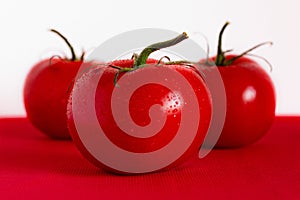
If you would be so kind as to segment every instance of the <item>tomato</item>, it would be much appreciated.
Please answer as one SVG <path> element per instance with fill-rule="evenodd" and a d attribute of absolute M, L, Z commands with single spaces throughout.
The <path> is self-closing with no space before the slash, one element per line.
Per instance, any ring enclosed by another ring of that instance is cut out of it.
<path fill-rule="evenodd" d="M 221 50 L 221 41 L 223 32 L 228 24 L 227 22 L 220 33 L 219 42 L 218 55 L 210 59 L 216 64 L 223 80 L 226 93 L 227 108 L 224 126 L 219 139 L 215 147 L 237 147 L 251 144 L 255 142 L 265 135 L 272 124 L 275 114 L 276 100 L 275 89 L 272 80 L 266 71 L 256 62 L 245 55 L 252 50 L 264 44 L 260 44 L 240 55 L 226 54 Z"/>
<path fill-rule="evenodd" d="M 244 57 L 238 59 L 230 65 L 225 67 L 219 67 L 219 71 L 224 83 L 227 99 L 227 111 L 223 130 L 219 139 L 215 147 L 231 147 L 242 146 L 253 143 L 262 137 L 269 129 L 273 122 L 275 114 L 275 107 L 276 103 L 274 86 L 270 78 L 261 66 L 251 59 Z M 228 60 L 236 55 L 228 55 L 225 60 Z"/>
<path fill-rule="evenodd" d="M 124 174 L 135 174 L 152 172 L 171 168 L 180 165 L 191 156 L 197 154 L 206 134 L 210 124 L 212 108 L 210 94 L 204 82 L 191 67 L 180 65 L 170 65 L 158 64 L 155 60 L 147 59 L 148 53 L 144 58 L 139 59 L 143 54 L 144 50 L 136 60 L 129 60 L 115 61 L 103 66 L 91 69 L 84 74 L 75 82 L 68 106 L 68 123 L 70 132 L 76 145 L 84 157 L 99 167 L 112 172 Z M 142 64 L 136 64 L 140 60 L 144 60 Z M 145 62 L 149 65 L 144 66 Z"/>
<path fill-rule="evenodd" d="M 66 39 L 61 34 L 54 30 L 51 30 L 61 36 L 68 44 L 72 52 L 72 59 L 54 57 L 43 60 L 34 65 L 28 74 L 25 82 L 23 95 L 25 108 L 28 118 L 33 125 L 47 135 L 53 138 L 62 139 L 70 139 L 70 135 L 67 127 L 66 118 L 66 113 L 69 96 L 72 87 L 72 83 L 74 80 L 79 68 L 83 63 L 83 58 L 77 58 L 72 47 Z"/>

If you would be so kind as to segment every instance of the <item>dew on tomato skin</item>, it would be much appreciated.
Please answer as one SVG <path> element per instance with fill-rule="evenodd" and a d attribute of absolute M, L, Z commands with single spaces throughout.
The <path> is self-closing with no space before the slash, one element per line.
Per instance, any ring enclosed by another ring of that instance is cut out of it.
<path fill-rule="evenodd" d="M 162 99 L 162 108 L 163 112 L 167 113 L 168 114 L 177 114 L 181 109 L 184 104 L 181 96 L 180 93 L 176 92 L 170 92 L 170 93 L 166 95 L 166 97 Z"/>

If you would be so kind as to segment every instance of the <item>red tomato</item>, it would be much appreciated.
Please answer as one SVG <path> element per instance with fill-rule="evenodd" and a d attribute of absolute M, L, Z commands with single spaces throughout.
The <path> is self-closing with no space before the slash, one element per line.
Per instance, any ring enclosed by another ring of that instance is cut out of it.
<path fill-rule="evenodd" d="M 226 117 L 222 133 L 215 147 L 233 147 L 242 146 L 253 143 L 262 137 L 268 130 L 272 124 L 275 114 L 275 107 L 276 103 L 275 94 L 275 90 L 271 79 L 261 66 L 251 59 L 244 57 L 238 59 L 228 66 L 218 68 L 221 76 L 223 80 L 227 98 L 227 110 Z M 226 56 L 226 60 L 227 60 L 235 56 L 233 55 Z"/>
<path fill-rule="evenodd" d="M 266 43 L 260 44 L 240 55 L 225 55 L 221 48 L 221 41 L 223 32 L 228 24 L 227 22 L 223 27 L 220 33 L 219 40 L 218 55 L 211 59 L 217 66 L 224 83 L 227 99 L 227 109 L 225 123 L 216 147 L 237 147 L 247 145 L 253 143 L 262 137 L 268 130 L 272 124 L 275 114 L 275 108 L 276 104 L 275 91 L 272 81 L 268 74 L 257 62 L 245 56 L 248 52 Z"/>
<path fill-rule="evenodd" d="M 52 58 L 46 59 L 36 64 L 27 75 L 24 88 L 24 103 L 28 118 L 34 126 L 50 137 L 60 139 L 70 139 L 70 135 L 67 128 L 66 117 L 67 104 L 72 84 L 79 68 L 83 63 L 82 59 L 76 58 L 72 47 L 68 42 L 61 34 L 54 30 L 52 30 L 61 36 L 67 43 L 71 49 L 72 53 L 72 59 L 62 58 Z"/>
<path fill-rule="evenodd" d="M 104 71 L 100 79 L 95 92 L 95 110 L 98 122 L 106 136 L 113 144 L 129 152 L 136 153 L 146 153 L 156 151 L 162 148 L 173 140 L 181 125 L 183 119 L 182 112 L 185 108 L 185 120 L 193 123 L 194 115 L 195 110 L 187 110 L 189 104 L 196 103 L 191 101 L 190 96 L 181 96 L 182 93 L 186 93 L 184 86 L 181 91 L 179 86 L 176 91 L 172 91 L 168 88 L 155 83 L 146 84 L 140 87 L 134 92 L 130 98 L 128 106 L 131 118 L 136 125 L 143 127 L 155 122 L 155 119 L 150 118 L 149 113 L 153 105 L 158 104 L 161 109 L 160 115 L 166 116 L 166 120 L 161 130 L 151 137 L 142 138 L 132 136 L 122 130 L 116 122 L 114 118 L 112 104 L 112 94 L 115 88 L 113 83 L 117 70 L 110 68 L 102 69 L 97 68 L 90 71 L 82 76 L 75 84 L 74 89 L 83 96 L 87 96 L 92 92 L 90 88 L 93 82 L 102 70 Z M 193 90 L 189 91 L 196 94 L 198 103 L 197 108 L 201 113 L 201 120 L 197 123 L 197 127 L 195 137 L 188 148 L 175 161 L 164 167 L 164 169 L 170 168 L 179 165 L 192 155 L 198 153 L 199 146 L 201 145 L 208 129 L 211 117 L 211 101 L 209 93 L 204 83 L 192 69 L 179 65 L 164 65 L 157 67 L 145 67 L 129 73 L 134 73 L 132 81 L 139 81 L 135 79 L 141 74 L 159 74 L 162 76 L 166 75 L 164 70 L 172 70 L 182 75 L 188 82 Z M 97 166 L 113 172 L 122 173 L 133 173 L 120 169 L 116 169 L 106 164 L 101 160 L 96 158 L 90 151 L 88 146 L 84 144 L 74 122 L 72 104 L 69 104 L 68 121 L 70 132 L 75 143 L 84 156 Z M 168 83 L 175 86 L 178 82 L 177 78 L 168 79 Z M 85 117 L 86 122 L 79 123 L 90 123 L 85 112 L 86 108 L 83 107 L 81 111 Z M 107 149 L 101 149 L 100 151 L 105 151 L 112 156 L 116 156 Z M 91 129 L 87 128 L 86 133 L 82 134 L 93 134 Z M 192 133 L 188 130 L 185 130 L 186 137 Z M 124 108 L 126 105 L 125 100 L 119 98 L 119 101 L 124 102 Z M 119 86 L 127 89 L 127 85 L 123 84 Z M 123 120 L 129 123 L 131 119 L 125 118 Z M 119 62 L 126 65 L 125 61 Z M 176 147 L 180 150 L 180 144 Z M 121 157 L 120 162 L 124 162 Z M 120 74 L 120 79 L 123 75 L 124 74 Z M 169 152 L 170 156 L 173 152 Z"/>
<path fill-rule="evenodd" d="M 136 60 L 115 61 L 105 67 L 100 67 L 89 70 L 78 79 L 74 85 L 68 109 L 68 124 L 70 132 L 75 143 L 83 155 L 90 161 L 97 166 L 112 172 L 128 174 L 146 173 L 170 168 L 181 164 L 191 156 L 197 154 L 206 134 L 210 124 L 212 108 L 210 94 L 205 84 L 193 68 L 181 65 L 166 65 L 162 64 L 142 67 L 138 64 L 136 69 L 132 70 L 139 61 L 143 61 L 149 64 L 157 61 L 146 59 L 152 49 L 148 48 L 146 57 L 139 60 L 144 51 L 140 55 Z M 117 88 L 114 83 L 120 84 Z"/>
<path fill-rule="evenodd" d="M 78 70 L 82 63 L 82 61 L 73 61 L 57 59 L 51 59 L 53 60 L 46 59 L 36 64 L 29 73 L 26 79 L 24 90 L 24 103 L 28 118 L 34 126 L 46 134 L 54 138 L 62 139 L 70 137 L 67 127 L 66 120 L 66 111 L 69 94 L 68 90 L 71 86 L 72 82 L 76 75 Z"/>

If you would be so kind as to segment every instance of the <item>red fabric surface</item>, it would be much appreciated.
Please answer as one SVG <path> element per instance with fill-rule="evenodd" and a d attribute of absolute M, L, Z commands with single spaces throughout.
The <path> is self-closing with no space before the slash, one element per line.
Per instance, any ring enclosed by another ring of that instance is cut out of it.
<path fill-rule="evenodd" d="M 0 199 L 157 199 L 270 199 L 300 199 L 300 162 L 299 158 L 300 152 L 300 117 L 277 117 L 273 126 L 266 136 L 253 145 L 238 149 L 214 150 L 206 157 L 202 159 L 194 158 L 182 166 L 169 171 L 135 176 L 120 176 L 107 173 L 95 167 L 83 158 L 71 141 L 57 141 L 49 139 L 31 126 L 27 119 L 22 118 L 0 119 Z"/>

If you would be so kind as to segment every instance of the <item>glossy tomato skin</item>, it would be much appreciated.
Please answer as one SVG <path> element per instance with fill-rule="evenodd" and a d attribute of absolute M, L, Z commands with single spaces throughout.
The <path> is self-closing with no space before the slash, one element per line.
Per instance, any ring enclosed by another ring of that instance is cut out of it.
<path fill-rule="evenodd" d="M 215 147 L 225 148 L 228 147 L 236 147 L 248 145 L 253 143 L 260 139 L 268 130 L 272 124 L 275 116 L 276 98 L 275 90 L 271 79 L 266 71 L 257 63 L 253 60 L 246 57 L 241 57 L 228 66 L 219 66 L 218 69 L 223 80 L 227 98 L 227 106 L 226 117 L 222 133 Z M 225 60 L 227 60 L 237 55 L 227 55 Z M 216 58 L 212 58 L 213 61 Z"/>
<path fill-rule="evenodd" d="M 67 103 L 74 79 L 83 61 L 71 61 L 64 59 L 52 58 L 54 59 L 46 59 L 36 64 L 28 74 L 25 83 L 23 95 L 24 99 L 24 103 L 28 119 L 29 119 L 34 126 L 50 137 L 58 139 L 70 139 L 71 137 L 67 128 L 66 117 Z"/>
<path fill-rule="evenodd" d="M 159 149 L 170 142 L 174 137 L 180 125 L 181 115 L 181 108 L 168 107 L 164 112 L 167 117 L 166 122 L 161 130 L 154 136 L 147 138 L 136 138 L 128 135 L 121 130 L 115 122 L 111 107 L 112 92 L 115 87 L 113 83 L 117 70 L 108 67 L 100 79 L 95 96 L 95 108 L 99 124 L 105 133 L 107 138 L 116 145 L 129 152 L 138 153 L 151 152 Z M 211 102 L 211 98 L 209 92 L 204 83 L 193 69 L 183 66 L 163 66 L 158 67 L 155 69 L 158 74 L 161 67 L 165 67 L 176 71 L 186 78 L 194 89 L 196 94 L 201 115 L 201 120 L 199 121 L 197 134 L 189 148 L 185 151 L 183 155 L 175 161 L 161 170 L 169 169 L 179 165 L 186 161 L 189 157 L 198 153 L 199 147 L 202 143 L 209 127 L 212 113 Z M 147 84 L 136 90 L 130 98 L 129 107 L 132 119 L 137 125 L 144 126 L 150 123 L 149 113 L 150 107 L 156 104 L 160 104 L 164 111 L 166 98 L 171 96 L 173 92 L 157 84 Z M 95 165 L 108 171 L 120 174 L 129 174 L 126 172 L 117 170 L 106 165 L 94 157 L 87 149 L 82 142 L 76 128 L 74 121 L 72 107 L 72 94 L 68 106 L 68 124 L 71 135 L 81 153 L 91 162 Z M 130 60 L 112 61 L 113 65 L 124 67 L 132 67 L 134 61 Z M 97 73 L 97 68 L 83 76 L 85 81 L 89 81 L 89 77 L 93 76 L 93 73 Z M 177 105 L 185 105 L 184 99 L 177 98 L 173 103 Z M 145 67 L 129 73 L 139 73 L 140 70 L 147 70 L 147 67 Z M 147 64 L 155 62 L 152 60 L 148 60 Z M 124 84 L 119 87 L 127 87 Z M 124 75 L 120 73 L 120 78 Z M 176 85 L 176 80 L 172 80 Z M 79 79 L 78 84 L 82 81 Z M 123 119 L 128 121 L 131 119 Z M 186 134 L 190 134 L 187 130 Z M 191 113 L 194 111 L 188 111 Z"/>

